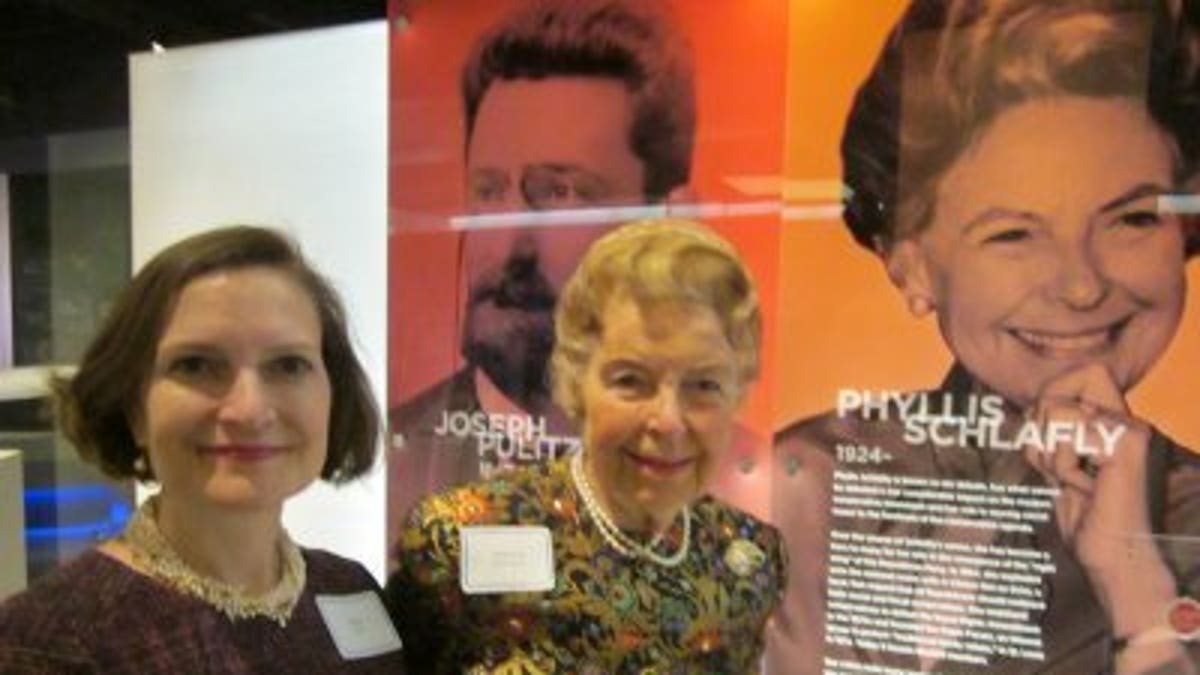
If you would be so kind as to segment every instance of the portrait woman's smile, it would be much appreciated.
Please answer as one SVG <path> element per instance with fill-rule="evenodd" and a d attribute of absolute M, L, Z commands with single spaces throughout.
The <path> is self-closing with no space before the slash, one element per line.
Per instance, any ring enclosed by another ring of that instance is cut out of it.
<path fill-rule="evenodd" d="M 907 291 L 928 293 L 949 348 L 971 372 L 1008 399 L 1024 406 L 1035 399 L 1044 384 L 1055 376 L 1091 363 L 1102 363 L 1123 391 L 1137 383 L 1166 348 L 1180 320 L 1185 292 L 1183 233 L 1178 215 L 1160 210 L 1160 198 L 1173 189 L 1175 152 L 1167 137 L 1158 130 L 1140 103 L 1114 98 L 1061 97 L 1019 104 L 1000 114 L 950 168 L 939 186 L 932 223 L 917 241 L 899 244 L 917 263 L 906 268 Z"/>

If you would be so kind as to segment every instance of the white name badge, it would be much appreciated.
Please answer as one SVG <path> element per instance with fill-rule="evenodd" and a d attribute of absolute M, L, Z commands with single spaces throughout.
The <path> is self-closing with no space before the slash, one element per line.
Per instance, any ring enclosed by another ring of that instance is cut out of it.
<path fill-rule="evenodd" d="M 512 592 L 534 592 L 552 590 L 555 584 L 552 536 L 548 528 L 543 526 L 469 526 L 460 528 L 460 586 L 466 594 L 492 594 Z"/>
<path fill-rule="evenodd" d="M 358 593 L 342 595 L 315 595 L 315 602 L 339 653 L 346 660 L 363 659 L 402 649 L 401 640 L 377 594 L 373 590 Z"/>

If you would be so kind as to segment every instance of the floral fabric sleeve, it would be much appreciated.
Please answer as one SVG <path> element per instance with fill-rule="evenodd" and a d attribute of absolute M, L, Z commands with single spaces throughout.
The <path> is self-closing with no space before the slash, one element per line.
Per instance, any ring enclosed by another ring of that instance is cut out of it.
<path fill-rule="evenodd" d="M 452 672 L 452 654 L 457 611 L 460 600 L 458 572 L 459 527 L 454 520 L 446 517 L 438 503 L 444 499 L 436 496 L 423 502 L 413 510 L 396 546 L 398 567 L 388 580 L 385 592 L 389 610 L 402 639 L 409 672 L 429 673 Z"/>

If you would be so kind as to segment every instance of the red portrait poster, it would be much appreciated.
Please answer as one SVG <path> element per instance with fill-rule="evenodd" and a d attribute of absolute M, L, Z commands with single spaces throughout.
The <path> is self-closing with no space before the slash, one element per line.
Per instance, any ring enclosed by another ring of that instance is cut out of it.
<path fill-rule="evenodd" d="M 766 318 L 763 375 L 742 406 L 734 448 L 718 472 L 714 489 L 733 503 L 764 516 L 768 509 L 772 409 L 774 312 L 778 271 L 778 200 L 782 163 L 787 3 L 737 0 L 551 3 L 520 0 L 418 0 L 391 3 L 389 235 L 389 539 L 410 507 L 423 495 L 497 474 L 511 467 L 552 460 L 578 447 L 576 431 L 551 399 L 547 369 L 556 296 L 588 244 L 617 223 L 668 213 L 701 221 L 728 239 L 747 263 L 757 283 Z"/>

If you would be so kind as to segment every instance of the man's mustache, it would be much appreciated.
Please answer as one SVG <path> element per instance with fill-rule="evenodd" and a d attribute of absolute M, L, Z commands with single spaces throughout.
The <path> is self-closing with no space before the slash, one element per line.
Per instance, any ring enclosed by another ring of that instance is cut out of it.
<path fill-rule="evenodd" d="M 536 258 L 510 258 L 501 267 L 485 272 L 469 290 L 469 306 L 475 306 L 489 302 L 499 308 L 510 308 L 531 311 L 551 311 L 557 302 L 557 292 L 542 272 Z"/>

